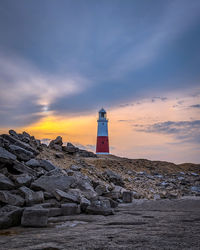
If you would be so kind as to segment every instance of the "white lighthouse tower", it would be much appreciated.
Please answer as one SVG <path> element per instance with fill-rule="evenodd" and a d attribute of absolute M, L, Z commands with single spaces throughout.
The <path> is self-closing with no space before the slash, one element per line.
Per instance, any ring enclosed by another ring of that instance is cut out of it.
<path fill-rule="evenodd" d="M 98 123 L 97 140 L 96 149 L 96 153 L 99 154 L 109 154 L 109 148 L 108 131 L 108 120 L 106 116 L 106 111 L 102 108 L 99 112 L 99 117 L 97 121 Z"/>

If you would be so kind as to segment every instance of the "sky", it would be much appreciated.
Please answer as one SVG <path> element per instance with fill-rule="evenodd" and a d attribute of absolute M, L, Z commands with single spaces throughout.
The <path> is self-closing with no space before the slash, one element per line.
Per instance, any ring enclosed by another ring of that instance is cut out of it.
<path fill-rule="evenodd" d="M 106 109 L 109 120 L 109 137 L 111 153 L 117 155 L 132 158 L 140 158 L 171 161 L 177 163 L 189 162 L 200 163 L 200 27 L 200 0 L 194 0 L 87 0 L 43 0 L 39 1 L 31 0 L 0 0 L 0 133 L 5 133 L 11 128 L 19 132 L 26 131 L 40 139 L 47 142 L 58 135 L 62 136 L 64 142 L 71 142 L 82 148 L 95 151 L 98 111 L 102 106 Z"/>

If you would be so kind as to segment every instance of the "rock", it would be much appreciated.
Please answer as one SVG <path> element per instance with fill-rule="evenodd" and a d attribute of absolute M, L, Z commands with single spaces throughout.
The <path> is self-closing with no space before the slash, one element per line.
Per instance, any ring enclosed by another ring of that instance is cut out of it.
<path fill-rule="evenodd" d="M 12 144 L 16 146 L 20 146 L 19 147 L 24 149 L 33 153 L 34 155 L 35 156 L 39 154 L 39 152 L 27 143 L 25 143 L 19 140 L 12 136 L 5 134 L 1 135 L 3 138 L 10 142 L 10 144 Z"/>
<path fill-rule="evenodd" d="M 31 176 L 37 177 L 38 175 L 36 171 L 30 168 L 24 164 L 19 162 L 14 162 L 14 164 L 10 166 L 7 166 L 8 172 L 15 175 L 24 174 L 29 174 Z"/>
<path fill-rule="evenodd" d="M 61 216 L 62 214 L 62 209 L 60 208 L 49 208 L 49 211 L 48 216 L 50 217 Z"/>
<path fill-rule="evenodd" d="M 15 161 L 17 157 L 13 154 L 9 152 L 5 149 L 1 147 L 0 148 L 0 163 L 7 164 L 5 163 L 10 164 L 14 163 L 12 162 Z"/>
<path fill-rule="evenodd" d="M 40 159 L 33 159 L 29 160 L 27 163 L 26 161 L 26 165 L 30 167 L 35 168 L 41 167 L 47 171 L 49 171 L 57 169 L 57 167 L 53 165 L 51 161 Z"/>
<path fill-rule="evenodd" d="M 57 168 L 55 169 L 50 171 L 46 173 L 46 176 L 59 175 L 65 175 L 65 172 L 63 172 L 64 170 Z"/>
<path fill-rule="evenodd" d="M 131 191 L 125 191 L 124 193 L 123 191 L 122 199 L 124 203 L 131 203 L 132 201 L 133 195 Z"/>
<path fill-rule="evenodd" d="M 70 169 L 73 171 L 80 171 L 81 169 L 81 167 L 76 165 L 72 165 L 71 167 L 70 165 Z"/>
<path fill-rule="evenodd" d="M 45 199 L 49 199 L 54 198 L 54 195 L 48 192 L 44 192 L 44 197 Z"/>
<path fill-rule="evenodd" d="M 22 216 L 21 222 L 22 226 L 29 227 L 43 227 L 47 226 L 48 218 L 48 209 L 41 208 L 37 207 L 31 207 L 29 208 L 25 208 L 25 209 Z"/>
<path fill-rule="evenodd" d="M 59 189 L 63 191 L 67 191 L 72 183 L 74 183 L 75 179 L 74 178 L 70 176 L 59 175 L 57 176 L 42 176 L 35 181 L 31 184 L 31 189 L 38 190 L 43 190 L 49 192 L 53 194 L 53 192 L 57 189 Z"/>
<path fill-rule="evenodd" d="M 31 205 L 40 203 L 44 202 L 44 193 L 41 191 L 35 192 L 28 188 L 28 187 L 23 186 L 18 189 L 23 193 L 23 194 L 25 198 L 26 205 Z"/>
<path fill-rule="evenodd" d="M 57 189 L 54 191 L 54 195 L 58 201 L 62 201 L 61 200 L 69 202 L 78 203 L 79 203 L 79 201 L 78 197 L 75 196 L 71 194 L 69 194 L 61 190 Z"/>
<path fill-rule="evenodd" d="M 63 146 L 62 149 L 63 151 L 69 154 L 74 154 L 80 150 L 72 144 L 71 143 L 67 143 L 67 146 Z"/>
<path fill-rule="evenodd" d="M 22 174 L 24 175 L 17 176 L 15 179 L 15 183 L 19 186 L 29 186 L 31 183 L 33 179 L 30 175 L 26 174 Z"/>
<path fill-rule="evenodd" d="M 24 200 L 21 196 L 14 194 L 13 194 L 8 191 L 0 191 L 0 203 L 16 206 L 23 206 L 24 204 Z"/>
<path fill-rule="evenodd" d="M 4 229 L 8 228 L 12 226 L 16 226 L 20 225 L 21 221 L 21 217 L 22 215 L 23 209 L 15 206 L 7 205 L 2 208 L 0 208 L 0 229 Z"/>
<path fill-rule="evenodd" d="M 31 152 L 18 146 L 14 145 L 9 145 L 9 149 L 12 153 L 16 155 L 19 160 L 23 161 L 27 161 L 34 157 L 34 154 Z"/>
<path fill-rule="evenodd" d="M 113 215 L 114 213 L 113 209 L 111 208 L 106 208 L 102 206 L 97 206 L 91 205 L 86 208 L 86 213 L 90 214 L 99 215 L 105 215 L 103 216 Z"/>
<path fill-rule="evenodd" d="M 58 136 L 55 140 L 50 141 L 49 146 L 49 148 L 59 151 L 62 151 L 62 146 L 63 142 L 62 141 L 62 137 Z"/>
<path fill-rule="evenodd" d="M 63 204 L 61 205 L 62 215 L 71 215 L 80 213 L 78 205 L 74 203 L 66 203 L 68 204 Z"/>
<path fill-rule="evenodd" d="M 109 192 L 107 186 L 102 184 L 98 185 L 95 189 L 95 191 L 98 195 L 102 195 L 105 194 Z"/>
<path fill-rule="evenodd" d="M 110 170 L 107 170 L 102 174 L 107 177 L 108 180 L 116 185 L 123 186 L 124 184 L 121 176 L 117 174 Z"/>
<path fill-rule="evenodd" d="M 200 193 L 200 186 L 192 186 L 191 189 L 191 191 L 196 193 Z"/>
<path fill-rule="evenodd" d="M 14 183 L 7 177 L 5 175 L 1 174 L 0 175 L 0 190 L 7 190 L 14 189 L 15 187 Z"/>
<path fill-rule="evenodd" d="M 46 171 L 50 171 L 58 169 L 57 168 L 51 161 L 47 160 L 43 160 L 39 161 L 41 162 L 41 167 L 43 167 Z"/>
<path fill-rule="evenodd" d="M 85 212 L 86 208 L 91 205 L 91 202 L 87 199 L 84 197 L 82 197 L 80 201 L 80 205 L 81 211 Z"/>
<path fill-rule="evenodd" d="M 78 155 L 82 157 L 97 157 L 97 155 L 92 152 L 84 150 L 79 149 L 78 151 Z"/>
<path fill-rule="evenodd" d="M 192 172 L 191 175 L 196 177 L 200 176 L 196 173 Z"/>
<path fill-rule="evenodd" d="M 64 159 L 64 157 L 63 153 L 55 153 L 55 158 Z"/>
<path fill-rule="evenodd" d="M 11 129 L 10 131 L 9 129 L 9 134 L 17 139 L 19 139 L 18 134 L 16 133 L 17 132 Z"/>

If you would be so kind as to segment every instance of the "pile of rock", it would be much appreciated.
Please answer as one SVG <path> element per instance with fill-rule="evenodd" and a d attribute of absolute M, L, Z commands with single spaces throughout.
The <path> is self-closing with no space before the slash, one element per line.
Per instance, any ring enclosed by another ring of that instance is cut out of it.
<path fill-rule="evenodd" d="M 63 146 L 62 137 L 58 136 L 55 140 L 50 141 L 49 146 L 47 146 L 51 149 L 61 152 L 67 153 L 67 154 L 79 156 L 84 157 L 98 157 L 92 152 L 90 152 L 85 150 L 79 149 L 80 148 L 74 146 L 73 144 L 68 142 L 66 146 Z M 59 159 L 59 154 L 58 157 Z"/>
<path fill-rule="evenodd" d="M 56 166 L 49 160 L 35 158 L 45 146 L 38 140 L 26 133 L 18 134 L 14 131 L 10 129 L 9 134 L 11 135 L 4 134 L 0 136 L 0 228 L 6 228 L 17 225 L 38 227 L 47 225 L 48 221 L 48 217 L 84 213 L 91 214 L 112 215 L 114 210 L 123 194 L 122 189 L 119 185 L 123 185 L 121 178 L 113 172 L 105 173 L 106 177 L 114 182 L 119 186 L 109 185 L 93 180 L 86 176 L 81 171 L 81 166 L 72 165 L 70 169 L 61 169 Z M 48 145 L 50 149 L 70 153 L 77 153 L 89 156 L 91 154 L 86 151 L 78 150 L 71 143 L 66 146 L 62 146 L 62 138 L 58 137 Z M 127 196 L 125 200 L 127 203 Z"/>

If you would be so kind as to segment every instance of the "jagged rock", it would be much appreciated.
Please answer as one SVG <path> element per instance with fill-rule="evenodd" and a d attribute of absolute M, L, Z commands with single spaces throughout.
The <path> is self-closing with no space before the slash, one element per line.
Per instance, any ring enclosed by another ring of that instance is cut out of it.
<path fill-rule="evenodd" d="M 7 190 L 14 189 L 15 187 L 14 183 L 7 177 L 5 175 L 1 174 L 0 175 L 0 190 Z"/>
<path fill-rule="evenodd" d="M 20 146 L 19 147 L 31 152 L 35 155 L 35 156 L 39 154 L 39 152 L 27 143 L 21 141 L 12 136 L 5 134 L 1 135 L 2 137 L 10 142 L 10 144 L 12 144 L 16 146 Z"/>
<path fill-rule="evenodd" d="M 53 194 L 53 192 L 56 190 L 54 189 L 59 189 L 63 191 L 67 191 L 72 183 L 74 183 L 75 179 L 74 178 L 70 176 L 59 175 L 57 176 L 42 176 L 31 184 L 31 189 L 38 190 L 43 190 L 49 192 Z"/>
<path fill-rule="evenodd" d="M 18 134 L 16 133 L 17 132 L 11 129 L 10 131 L 9 129 L 9 134 L 17 139 L 19 139 Z"/>
<path fill-rule="evenodd" d="M 66 172 L 65 174 L 64 170 L 57 168 L 55 169 L 50 171 L 46 173 L 46 176 L 59 175 L 66 175 Z"/>
<path fill-rule="evenodd" d="M 10 166 L 7 166 L 8 171 L 9 173 L 18 175 L 21 174 L 29 174 L 31 176 L 37 177 L 38 175 L 36 171 L 30 168 L 24 164 L 19 162 L 14 162 L 14 164 Z"/>
<path fill-rule="evenodd" d="M 96 154 L 95 154 L 92 152 L 84 150 L 79 149 L 78 151 L 78 155 L 82 157 L 97 157 Z"/>
<path fill-rule="evenodd" d="M 69 154 L 74 154 L 80 150 L 72 144 L 71 143 L 67 143 L 67 146 L 63 146 L 62 149 L 63 151 Z"/>
<path fill-rule="evenodd" d="M 57 169 L 57 167 L 53 165 L 53 163 L 52 162 L 48 160 L 38 159 L 32 159 L 27 162 L 26 163 L 27 166 L 34 168 L 42 167 L 43 168 L 47 171 L 49 171 Z"/>
<path fill-rule="evenodd" d="M 131 191 L 125 191 L 124 193 L 123 191 L 122 199 L 124 203 L 131 203 L 133 198 L 133 195 Z"/>
<path fill-rule="evenodd" d="M 52 140 L 49 144 L 49 148 L 59 151 L 62 151 L 62 146 L 63 142 L 62 141 L 62 137 L 58 136 L 55 140 Z"/>
<path fill-rule="evenodd" d="M 108 189 L 106 185 L 101 184 L 99 185 L 95 188 L 95 192 L 99 195 L 102 195 L 108 193 Z"/>
<path fill-rule="evenodd" d="M 108 180 L 116 185 L 123 186 L 124 184 L 124 183 L 121 176 L 114 172 L 110 170 L 107 170 L 102 174 L 108 178 Z"/>
<path fill-rule="evenodd" d="M 16 155 L 19 160 L 23 161 L 27 161 L 34 157 L 34 154 L 31 152 L 18 146 L 14 145 L 9 145 L 9 148 L 10 152 L 11 152 Z"/>
<path fill-rule="evenodd" d="M 64 158 L 64 154 L 62 153 L 55 153 L 55 158 L 63 159 Z"/>
<path fill-rule="evenodd" d="M 22 211 L 23 213 L 23 208 L 16 207 L 16 206 L 7 205 L 2 208 L 0 208 L 0 229 L 6 229 L 12 226 L 16 226 L 20 225 L 21 221 Z"/>
<path fill-rule="evenodd" d="M 8 191 L 0 191 L 0 203 L 16 206 L 23 206 L 24 204 L 24 200 L 21 196 L 14 194 L 13 194 Z"/>
<path fill-rule="evenodd" d="M 41 191 L 35 192 L 28 188 L 29 187 L 23 186 L 18 189 L 23 193 L 25 199 L 26 205 L 31 205 L 40 203 L 44 202 L 44 193 Z"/>
<path fill-rule="evenodd" d="M 32 207 L 28 208 L 25 208 L 22 217 L 21 222 L 22 226 L 29 227 L 43 227 L 47 226 L 48 218 L 48 214 L 49 210 L 47 209 L 42 208 L 38 207 Z"/>
<path fill-rule="evenodd" d="M 77 196 L 70 194 L 58 189 L 57 189 L 54 191 L 54 195 L 58 201 L 62 201 L 60 200 L 64 201 L 76 203 L 79 203 L 79 200 Z"/>
<path fill-rule="evenodd" d="M 80 171 L 81 169 L 81 167 L 76 165 L 72 165 L 71 167 L 70 165 L 70 169 L 73 171 Z"/>
<path fill-rule="evenodd" d="M 85 212 L 86 208 L 91 205 L 91 202 L 87 199 L 85 197 L 81 197 L 80 204 L 81 211 Z"/>
<path fill-rule="evenodd" d="M 63 204 L 61 205 L 62 215 L 68 215 L 79 214 L 80 212 L 79 206 L 75 203 L 66 203 L 68 204 Z"/>
<path fill-rule="evenodd" d="M 19 186 L 29 186 L 31 183 L 33 179 L 30 175 L 26 174 L 22 174 L 24 175 L 20 175 L 15 178 L 15 183 Z"/>
<path fill-rule="evenodd" d="M 0 163 L 7 164 L 5 163 L 10 164 L 14 163 L 12 162 L 15 161 L 17 157 L 13 154 L 9 152 L 5 149 L 1 147 L 0 148 Z"/>

